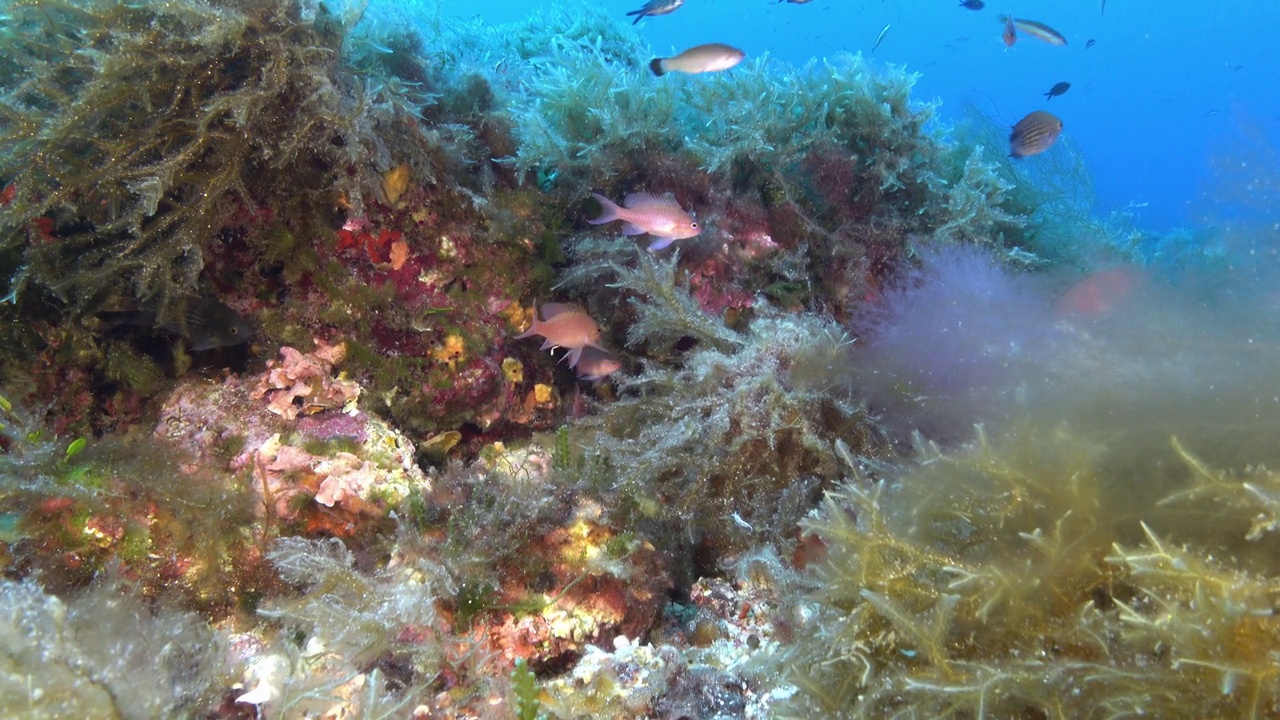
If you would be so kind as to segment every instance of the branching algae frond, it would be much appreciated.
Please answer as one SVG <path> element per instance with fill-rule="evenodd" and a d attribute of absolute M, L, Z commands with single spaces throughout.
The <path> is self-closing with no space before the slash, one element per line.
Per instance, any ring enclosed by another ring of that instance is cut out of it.
<path fill-rule="evenodd" d="M 1280 580 L 1234 570 L 1205 552 L 1177 545 L 1142 522 L 1107 506 L 1107 484 L 1125 481 L 1101 476 L 1105 451 L 1061 430 L 1033 432 L 1025 428 L 993 441 L 980 431 L 973 445 L 946 455 L 921 442 L 917 465 L 899 470 L 878 469 L 886 478 L 874 481 L 863 475 L 866 464 L 841 451 L 851 475 L 803 525 L 827 544 L 828 556 L 816 569 L 818 615 L 791 654 L 792 681 L 801 690 L 784 715 L 799 717 L 1109 718 L 1139 714 L 1156 717 L 1268 717 L 1280 710 L 1280 680 L 1275 648 L 1280 647 Z M 1139 528 L 1136 543 L 1117 541 L 1113 534 Z"/>
<path fill-rule="evenodd" d="M 740 333 L 700 310 L 675 278 L 675 261 L 663 262 L 643 256 L 636 269 L 617 268 L 618 286 L 631 291 L 638 318 L 627 338 L 631 344 L 654 342 L 666 356 L 673 339 L 695 340 L 695 348 L 673 360 L 679 367 L 653 361 L 645 371 L 620 383 L 622 398 L 583 426 L 589 453 L 605 461 L 615 474 L 618 521 L 628 528 L 658 523 L 658 545 L 694 540 L 712 548 L 712 555 L 746 547 L 765 537 L 777 539 L 789 533 L 825 483 L 836 480 L 837 465 L 830 451 L 830 439 L 842 435 L 856 438 L 861 452 L 874 452 L 878 441 L 847 380 L 847 339 L 836 324 L 812 315 L 769 314 L 755 319 Z"/>
<path fill-rule="evenodd" d="M 0 211 L 0 250 L 22 249 L 25 282 L 48 287 L 82 309 L 101 291 L 130 283 L 138 296 L 160 295 L 166 301 L 192 290 L 203 265 L 203 249 L 237 212 L 252 212 L 309 190 L 320 203 L 343 191 L 358 206 L 361 174 L 347 175 L 348 166 L 372 173 L 362 162 L 378 148 L 370 126 L 376 96 L 343 68 L 343 39 L 360 15 L 334 16 L 322 5 L 289 2 L 133 3 L 65 0 L 11 5 L 0 40 L 5 69 L 0 78 L 0 177 L 13 188 L 13 201 Z"/>

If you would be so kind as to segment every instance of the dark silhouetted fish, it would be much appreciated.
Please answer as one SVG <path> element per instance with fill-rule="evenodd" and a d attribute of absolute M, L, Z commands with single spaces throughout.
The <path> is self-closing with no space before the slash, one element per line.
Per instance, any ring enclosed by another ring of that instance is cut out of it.
<path fill-rule="evenodd" d="M 668 14 L 673 12 L 684 4 L 684 0 L 649 0 L 640 9 L 626 13 L 627 16 L 636 16 L 633 25 L 637 23 L 643 18 L 647 16 L 654 16 Z"/>
<path fill-rule="evenodd" d="M 254 337 L 252 327 L 245 318 L 214 298 L 192 297 L 184 301 L 180 317 L 171 321 L 162 321 L 155 310 L 137 310 L 98 313 L 98 317 L 112 328 L 128 327 L 157 329 L 187 339 L 189 351 L 201 351 L 238 345 L 248 342 Z"/>
<path fill-rule="evenodd" d="M 982 10 L 985 6 L 984 0 L 961 0 L 958 6 L 972 10 Z"/>
<path fill-rule="evenodd" d="M 1092 47 L 1096 44 L 1096 40 L 1090 37 L 1085 44 L 1085 48 L 1086 50 Z"/>
<path fill-rule="evenodd" d="M 1045 111 L 1033 111 L 1020 120 L 1013 128 L 1010 137 L 1010 156 L 1017 158 L 1035 155 L 1045 151 L 1056 141 L 1063 127 L 1062 121 L 1052 114 Z"/>
<path fill-rule="evenodd" d="M 1045 97 L 1050 100 L 1056 96 L 1060 96 L 1066 93 L 1071 86 L 1069 82 L 1059 82 L 1055 84 L 1045 93 Z"/>

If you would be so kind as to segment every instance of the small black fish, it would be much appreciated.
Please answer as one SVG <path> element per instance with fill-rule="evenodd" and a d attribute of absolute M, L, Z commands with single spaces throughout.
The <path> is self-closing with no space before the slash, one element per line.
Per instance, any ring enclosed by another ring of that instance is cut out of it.
<path fill-rule="evenodd" d="M 638 23 L 643 17 L 668 14 L 673 12 L 684 4 L 684 0 L 648 0 L 643 7 L 637 10 L 626 13 L 627 16 L 636 16 L 633 25 Z"/>
<path fill-rule="evenodd" d="M 1045 98 L 1050 99 L 1056 96 L 1060 96 L 1067 92 L 1071 86 L 1069 82 L 1059 82 L 1055 84 L 1045 94 Z"/>
<path fill-rule="evenodd" d="M 202 351 L 239 345 L 250 341 L 253 336 L 253 329 L 246 319 L 216 299 L 203 297 L 190 297 L 183 303 L 180 314 L 173 320 L 161 320 L 159 313 L 148 309 L 98 313 L 98 318 L 102 320 L 112 329 L 124 327 L 155 329 L 187 339 L 189 351 Z"/>
<path fill-rule="evenodd" d="M 958 6 L 972 10 L 982 10 L 985 6 L 985 2 L 982 0 L 961 0 Z"/>
<path fill-rule="evenodd" d="M 1084 46 L 1086 50 L 1092 47 L 1097 43 L 1094 39 L 1090 38 L 1091 39 L 1088 39 Z"/>

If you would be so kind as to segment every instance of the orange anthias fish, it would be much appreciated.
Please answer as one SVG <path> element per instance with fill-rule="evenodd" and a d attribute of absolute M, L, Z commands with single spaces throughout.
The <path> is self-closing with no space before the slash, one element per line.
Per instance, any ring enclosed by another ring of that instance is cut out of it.
<path fill-rule="evenodd" d="M 536 335 L 544 337 L 543 349 L 564 348 L 569 351 L 568 358 L 570 368 L 576 368 L 585 348 L 594 348 L 608 355 L 607 351 L 599 345 L 600 331 L 597 324 L 583 309 L 576 305 L 563 303 L 547 303 L 541 306 L 542 321 L 538 317 L 538 309 L 535 305 L 534 317 L 530 328 L 515 339 L 522 339 Z"/>
<path fill-rule="evenodd" d="M 634 193 L 626 196 L 622 207 L 598 193 L 591 194 L 602 205 L 602 214 L 598 217 L 587 221 L 592 224 L 601 224 L 621 219 L 626 223 L 621 231 L 626 235 L 638 235 L 647 233 L 656 239 L 648 248 L 651 252 L 662 249 L 676 240 L 694 237 L 701 233 L 698 223 L 670 196 L 659 197 L 646 193 Z"/>
<path fill-rule="evenodd" d="M 1070 288 L 1054 305 L 1055 315 L 1060 318 L 1075 317 L 1091 319 L 1103 317 L 1110 314 L 1116 307 L 1126 301 L 1145 280 L 1145 275 L 1137 268 L 1129 266 L 1118 266 L 1094 272 Z"/>
<path fill-rule="evenodd" d="M 622 368 L 622 362 L 608 352 L 589 346 L 583 349 L 575 369 L 578 379 L 598 383 Z"/>
<path fill-rule="evenodd" d="M 1016 43 L 1017 37 L 1016 27 L 1013 18 L 1007 15 L 1004 19 L 1004 28 L 1002 34 L 1002 39 L 1005 46 L 1010 47 Z"/>

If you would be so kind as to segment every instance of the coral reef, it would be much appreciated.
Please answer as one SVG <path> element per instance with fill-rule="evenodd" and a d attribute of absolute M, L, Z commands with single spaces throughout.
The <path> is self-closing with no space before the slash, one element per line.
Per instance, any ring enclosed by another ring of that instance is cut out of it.
<path fill-rule="evenodd" d="M 50 714 L 235 717 L 1076 717 L 1130 714 L 1259 717 L 1280 713 L 1275 666 L 1278 517 L 1275 379 L 1274 269 L 1232 255 L 1250 244 L 1138 233 L 1125 213 L 1095 220 L 1087 168 L 1069 142 L 1035 165 L 1009 163 L 994 124 L 938 128 L 930 105 L 912 102 L 914 75 L 852 55 L 794 68 L 759 56 L 722 75 L 652 78 L 637 34 L 597 8 L 543 10 L 505 29 L 359 4 L 60 0 L 12 5 L 0 35 L 0 563 L 1 699 Z M 651 251 L 590 222 L 593 194 L 666 193 L 695 215 L 701 233 Z M 544 303 L 581 307 L 576 336 L 530 325 Z M 235 342 L 207 343 L 197 307 L 214 307 L 235 326 Z M 575 367 L 521 339 L 532 333 L 585 353 Z"/>

